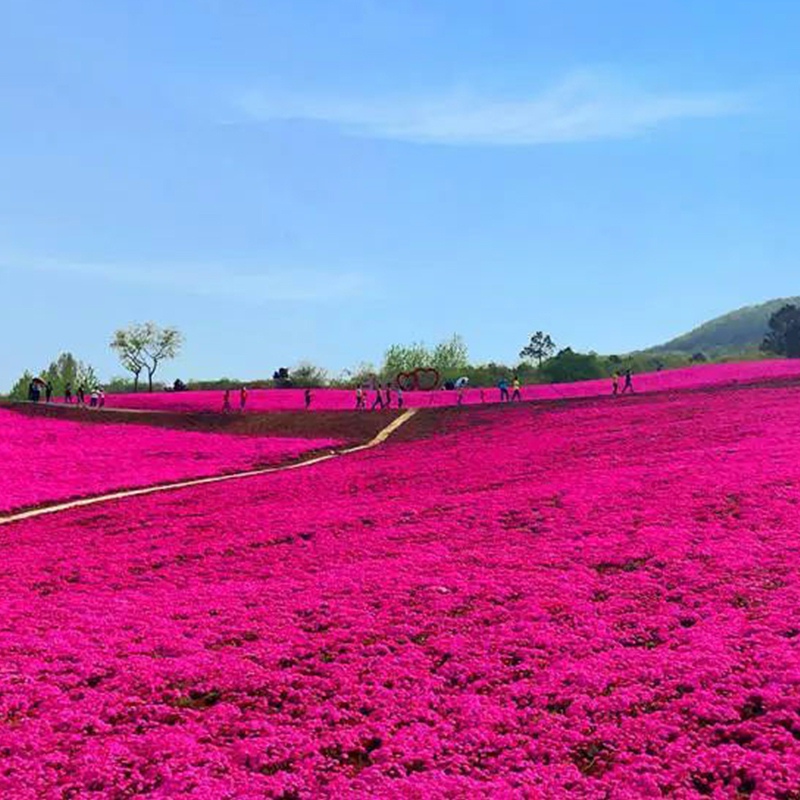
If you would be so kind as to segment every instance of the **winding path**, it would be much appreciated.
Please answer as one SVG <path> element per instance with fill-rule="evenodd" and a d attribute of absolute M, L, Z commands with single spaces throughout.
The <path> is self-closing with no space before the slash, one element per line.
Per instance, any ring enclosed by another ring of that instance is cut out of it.
<path fill-rule="evenodd" d="M 177 490 L 185 488 L 242 479 L 308 467 L 346 455 L 374 448 L 384 442 L 399 428 L 416 415 L 418 408 L 409 408 L 382 429 L 369 442 L 314 457 L 288 465 L 268 467 L 151 486 L 116 491 L 22 511 L 0 517 L 0 526 L 37 517 L 121 499 Z"/>

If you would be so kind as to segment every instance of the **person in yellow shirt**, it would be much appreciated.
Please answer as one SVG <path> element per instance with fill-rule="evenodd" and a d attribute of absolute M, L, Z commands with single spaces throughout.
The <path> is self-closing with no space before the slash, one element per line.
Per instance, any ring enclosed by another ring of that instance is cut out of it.
<path fill-rule="evenodd" d="M 521 388 L 520 381 L 518 376 L 514 376 L 513 380 L 512 387 L 513 388 L 511 401 L 513 402 L 514 400 L 521 401 Z"/>

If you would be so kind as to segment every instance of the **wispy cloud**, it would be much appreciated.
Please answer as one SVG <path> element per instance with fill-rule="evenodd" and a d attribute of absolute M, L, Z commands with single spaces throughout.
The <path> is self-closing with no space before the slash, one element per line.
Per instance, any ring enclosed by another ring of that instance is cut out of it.
<path fill-rule="evenodd" d="M 206 266 L 168 265 L 160 266 L 151 264 L 140 266 L 52 259 L 17 258 L 3 258 L 0 266 L 19 271 L 34 271 L 70 275 L 80 279 L 88 279 L 143 287 L 175 293 L 223 299 L 250 304 L 261 304 L 273 302 L 310 302 L 319 303 L 340 301 L 364 296 L 370 288 L 367 277 L 357 272 L 331 273 L 307 269 L 285 270 L 270 270 L 259 272 L 234 272 Z"/>
<path fill-rule="evenodd" d="M 681 120 L 711 118 L 743 114 L 751 108 L 745 94 L 726 93 L 660 92 L 633 88 L 599 73 L 584 71 L 574 73 L 547 89 L 526 97 L 508 98 L 486 97 L 460 91 L 436 97 L 365 100 L 299 97 L 252 90 L 236 98 L 236 107 L 248 119 L 262 122 L 281 121 L 309 121 L 332 125 L 349 135 L 448 145 L 506 145 L 527 146 L 551 143 L 627 138 L 643 134 L 664 124 Z"/>

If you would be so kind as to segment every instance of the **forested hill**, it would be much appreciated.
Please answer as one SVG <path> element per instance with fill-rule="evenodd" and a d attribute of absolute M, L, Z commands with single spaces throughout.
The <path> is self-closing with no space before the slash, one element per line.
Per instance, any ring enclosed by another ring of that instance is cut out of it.
<path fill-rule="evenodd" d="M 770 316 L 784 305 L 789 303 L 800 305 L 800 297 L 774 299 L 761 304 L 743 307 L 711 320 L 682 335 L 663 344 L 647 349 L 647 353 L 664 353 L 668 352 L 692 354 L 700 352 L 710 355 L 717 353 L 746 351 L 757 349 L 763 339 Z"/>

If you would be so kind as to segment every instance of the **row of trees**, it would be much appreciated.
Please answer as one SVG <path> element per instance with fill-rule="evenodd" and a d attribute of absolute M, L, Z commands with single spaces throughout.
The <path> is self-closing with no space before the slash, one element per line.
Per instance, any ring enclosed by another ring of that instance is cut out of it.
<path fill-rule="evenodd" d="M 44 369 L 35 375 L 27 369 L 13 386 L 10 393 L 11 398 L 17 400 L 27 399 L 30 384 L 37 376 L 51 385 L 54 395 L 63 396 L 65 388 L 70 385 L 74 391 L 81 386 L 90 389 L 97 385 L 97 377 L 92 366 L 78 359 L 70 351 L 61 354 Z"/>
<path fill-rule="evenodd" d="M 172 327 L 163 328 L 152 322 L 133 325 L 115 332 L 110 345 L 117 355 L 123 368 L 133 376 L 133 388 L 138 391 L 140 375 L 145 372 L 150 392 L 154 387 L 154 377 L 159 367 L 163 362 L 176 356 L 179 352 L 184 340 L 180 331 Z M 99 386 L 99 380 L 92 366 L 78 359 L 71 352 L 63 352 L 44 369 L 37 373 L 26 370 L 13 386 L 9 395 L 13 400 L 27 399 L 29 385 L 36 377 L 50 384 L 54 396 L 63 396 L 68 384 L 75 392 L 80 386 L 89 391 Z M 123 380 L 115 379 L 107 387 L 113 391 L 128 388 Z"/>
<path fill-rule="evenodd" d="M 291 371 L 292 385 L 299 387 L 325 385 L 353 386 L 371 380 L 392 380 L 400 373 L 423 367 L 434 367 L 446 381 L 465 375 L 473 385 L 494 385 L 500 378 L 517 373 L 524 381 L 563 382 L 600 378 L 627 367 L 639 371 L 656 369 L 706 361 L 705 354 L 698 352 L 689 357 L 668 353 L 655 357 L 639 354 L 623 358 L 614 355 L 602 357 L 594 353 L 578 353 L 568 347 L 558 350 L 551 336 L 543 331 L 536 331 L 519 353 L 520 362 L 515 365 L 491 363 L 479 365 L 470 364 L 467 346 L 462 337 L 456 334 L 432 347 L 420 342 L 408 345 L 394 344 L 387 349 L 380 369 L 366 363 L 332 381 L 324 370 L 308 362 L 302 362 Z M 124 369 L 132 375 L 132 390 L 138 391 L 141 374 L 146 374 L 148 390 L 153 391 L 155 376 L 161 364 L 177 356 L 184 342 L 183 334 L 175 327 L 162 327 L 152 322 L 132 324 L 115 332 L 110 344 Z M 31 381 L 38 376 L 52 385 L 54 395 L 63 395 L 66 386 L 93 388 L 99 383 L 92 367 L 66 351 L 36 375 L 27 370 L 12 388 L 11 398 L 25 399 Z M 760 349 L 765 353 L 800 359 L 800 307 L 787 305 L 772 315 Z M 231 385 L 237 382 L 224 379 L 196 385 L 208 386 Z M 126 388 L 118 378 L 112 384 L 116 389 Z M 271 385 L 270 381 L 256 381 L 252 385 Z"/>

